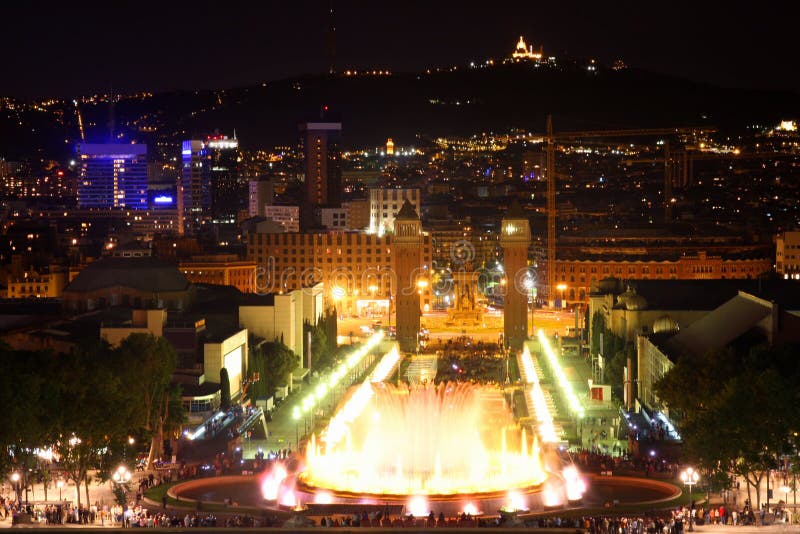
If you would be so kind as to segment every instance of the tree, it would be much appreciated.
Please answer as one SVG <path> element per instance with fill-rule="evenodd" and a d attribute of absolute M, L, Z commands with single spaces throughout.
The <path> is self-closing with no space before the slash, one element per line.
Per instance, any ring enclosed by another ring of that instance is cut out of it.
<path fill-rule="evenodd" d="M 126 385 L 130 393 L 132 401 L 127 414 L 131 421 L 146 431 L 151 440 L 151 444 L 147 462 L 148 468 L 152 468 L 154 462 L 162 453 L 165 427 L 172 416 L 170 407 L 177 390 L 176 386 L 171 385 L 172 375 L 177 364 L 177 356 L 173 347 L 166 339 L 149 334 L 135 333 L 123 339 L 115 353 L 118 369 L 125 369 Z"/>
<path fill-rule="evenodd" d="M 254 348 L 251 352 L 249 366 L 251 372 L 258 372 L 260 378 L 250 389 L 250 398 L 267 397 L 273 394 L 277 386 L 287 383 L 289 374 L 300 365 L 300 357 L 281 342 L 276 341 L 269 343 L 264 343 Z"/>
<path fill-rule="evenodd" d="M 110 356 L 111 350 L 106 342 L 99 340 L 87 340 L 63 358 L 61 370 L 62 378 L 59 389 L 60 410 L 57 426 L 58 435 L 54 448 L 68 477 L 73 480 L 78 488 L 84 483 L 87 502 L 89 502 L 89 471 L 103 465 L 102 456 L 121 445 L 129 433 L 130 421 L 126 416 L 130 400 L 127 395 L 128 385 L 123 383 L 123 375 L 116 373 Z M 78 491 L 78 503 L 80 506 L 80 491 Z"/>
<path fill-rule="evenodd" d="M 227 369 L 223 367 L 220 371 L 220 388 L 221 402 L 220 406 L 221 410 L 226 411 L 231 408 L 231 400 L 230 381 Z"/>
<path fill-rule="evenodd" d="M 752 344 L 751 340 L 741 340 L 731 346 L 699 356 L 683 355 L 678 357 L 675 365 L 655 386 L 656 393 L 668 405 L 675 416 L 689 456 L 706 469 L 711 477 L 724 480 L 733 473 L 746 479 L 749 494 L 751 486 L 755 487 L 757 505 L 761 502 L 760 485 L 768 469 L 774 468 L 781 455 L 798 450 L 795 433 L 800 426 L 800 416 L 795 408 L 800 400 L 800 364 L 796 357 L 799 346 L 770 347 Z"/>

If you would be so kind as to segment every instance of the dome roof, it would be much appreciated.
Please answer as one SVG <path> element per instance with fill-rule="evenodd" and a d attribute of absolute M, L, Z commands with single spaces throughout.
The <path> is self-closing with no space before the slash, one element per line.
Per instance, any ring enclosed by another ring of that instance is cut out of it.
<path fill-rule="evenodd" d="M 617 296 L 617 304 L 622 307 L 626 307 L 628 300 L 636 294 L 631 288 L 630 286 L 627 286 L 626 291 L 621 294 Z"/>
<path fill-rule="evenodd" d="M 187 291 L 190 287 L 190 282 L 175 266 L 161 261 L 153 257 L 105 257 L 91 263 L 81 271 L 65 289 L 65 293 L 74 292 L 88 292 L 111 287 L 121 286 L 154 293 Z"/>
<path fill-rule="evenodd" d="M 642 296 L 635 293 L 627 299 L 625 306 L 627 310 L 632 311 L 639 311 L 647 309 L 648 304 L 646 299 Z"/>
<path fill-rule="evenodd" d="M 672 332 L 676 332 L 680 330 L 679 324 L 672 318 L 666 315 L 660 317 L 654 322 L 652 327 L 653 333 Z"/>

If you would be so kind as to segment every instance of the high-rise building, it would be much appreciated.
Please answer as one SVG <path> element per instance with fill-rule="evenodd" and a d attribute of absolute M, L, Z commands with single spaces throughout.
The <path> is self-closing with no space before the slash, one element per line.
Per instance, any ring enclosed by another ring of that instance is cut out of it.
<path fill-rule="evenodd" d="M 301 138 L 303 149 L 305 173 L 305 202 L 311 209 L 322 206 L 337 207 L 341 205 L 341 170 L 339 148 L 339 144 L 342 126 L 340 122 L 309 122 L 300 124 Z"/>
<path fill-rule="evenodd" d="M 250 217 L 263 216 L 265 206 L 272 205 L 273 203 L 274 189 L 272 180 L 267 179 L 261 179 L 257 180 L 250 180 L 249 185 L 248 212 Z"/>
<path fill-rule="evenodd" d="M 408 352 L 417 350 L 421 311 L 420 306 L 420 294 L 425 286 L 417 284 L 422 274 L 420 267 L 421 252 L 423 240 L 421 222 L 419 216 L 409 201 L 405 201 L 401 209 L 395 217 L 395 230 L 392 245 L 395 264 L 395 274 L 397 279 L 396 296 L 396 325 L 397 339 L 401 350 Z"/>
<path fill-rule="evenodd" d="M 214 136 L 204 140 L 187 140 L 182 142 L 182 171 L 178 194 L 186 224 L 195 231 L 204 221 L 219 220 L 235 221 L 239 211 L 247 208 L 247 185 L 239 179 L 238 166 L 238 139 L 230 139 L 226 136 Z"/>
<path fill-rule="evenodd" d="M 416 213 L 420 214 L 420 190 L 415 188 L 395 188 L 391 189 L 373 188 L 369 188 L 369 207 L 370 213 L 369 228 L 368 232 L 380 235 L 387 233 L 392 233 L 394 230 L 394 221 L 397 214 L 402 207 L 405 201 L 409 202 Z"/>
<path fill-rule="evenodd" d="M 503 249 L 504 259 L 504 270 L 506 277 L 504 307 L 504 341 L 507 347 L 517 350 L 521 349 L 524 342 L 527 338 L 527 315 L 529 294 L 533 283 L 528 273 L 528 249 L 531 242 L 531 234 L 529 221 L 518 202 L 514 200 L 502 221 L 500 243 Z"/>
<path fill-rule="evenodd" d="M 147 186 L 147 146 L 143 144 L 98 144 L 80 143 L 77 148 L 80 161 L 80 176 L 78 186 L 78 204 L 80 208 L 113 208 L 148 209 Z"/>

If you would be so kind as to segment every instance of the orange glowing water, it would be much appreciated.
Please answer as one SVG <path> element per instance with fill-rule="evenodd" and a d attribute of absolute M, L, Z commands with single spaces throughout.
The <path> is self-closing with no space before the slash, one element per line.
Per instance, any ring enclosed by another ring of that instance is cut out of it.
<path fill-rule="evenodd" d="M 301 476 L 302 481 L 311 486 L 355 493 L 406 495 L 446 495 L 489 492 L 540 485 L 546 478 L 537 439 L 529 445 L 525 432 L 516 426 L 501 390 L 488 386 L 464 383 L 396 387 L 386 383 L 372 383 L 372 394 L 363 409 L 349 422 L 344 438 L 326 443 L 325 433 L 318 442 L 313 435 L 306 452 L 306 470 Z"/>

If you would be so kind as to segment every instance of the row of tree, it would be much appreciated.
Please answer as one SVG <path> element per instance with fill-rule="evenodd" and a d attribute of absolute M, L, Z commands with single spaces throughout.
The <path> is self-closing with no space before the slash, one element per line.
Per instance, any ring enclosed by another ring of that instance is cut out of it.
<path fill-rule="evenodd" d="M 91 471 L 95 471 L 100 480 L 107 480 L 116 465 L 125 457 L 130 437 L 150 441 L 148 465 L 161 455 L 165 436 L 179 428 L 184 416 L 178 387 L 170 383 L 177 361 L 175 350 L 165 339 L 146 334 L 132 334 L 115 349 L 103 340 L 88 339 L 67 354 L 58 354 L 48 351 L 18 351 L 0 345 L 0 402 L 4 417 L 0 429 L 0 477 L 14 471 L 46 477 L 50 470 L 42 468 L 38 452 L 50 449 L 68 478 L 85 487 L 87 498 Z"/>
<path fill-rule="evenodd" d="M 747 336 L 726 348 L 701 355 L 685 355 L 678 357 L 673 368 L 655 385 L 655 390 L 661 400 L 668 406 L 682 436 L 687 457 L 705 470 L 713 486 L 728 487 L 733 476 L 745 479 L 749 496 L 751 487 L 755 488 L 757 504 L 761 503 L 760 486 L 769 469 L 790 468 L 790 482 L 798 473 L 798 454 L 800 419 L 800 345 L 783 345 L 771 347 Z"/>

